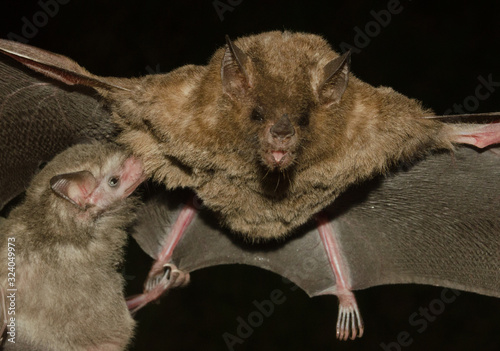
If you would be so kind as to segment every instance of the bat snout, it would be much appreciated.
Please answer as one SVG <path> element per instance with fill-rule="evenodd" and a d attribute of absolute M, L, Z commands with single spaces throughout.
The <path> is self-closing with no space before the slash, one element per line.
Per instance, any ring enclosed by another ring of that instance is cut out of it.
<path fill-rule="evenodd" d="M 262 159 L 264 163 L 269 169 L 274 170 L 276 169 L 283 170 L 287 168 L 294 163 L 295 155 L 295 150 L 297 149 L 298 139 L 295 129 L 289 119 L 287 114 L 284 114 L 279 121 L 272 125 L 268 125 L 265 134 L 262 151 Z"/>
<path fill-rule="evenodd" d="M 292 138 L 295 134 L 295 129 L 290 121 L 287 114 L 283 114 L 279 121 L 272 125 L 269 131 L 271 135 L 274 139 L 282 140 Z"/>

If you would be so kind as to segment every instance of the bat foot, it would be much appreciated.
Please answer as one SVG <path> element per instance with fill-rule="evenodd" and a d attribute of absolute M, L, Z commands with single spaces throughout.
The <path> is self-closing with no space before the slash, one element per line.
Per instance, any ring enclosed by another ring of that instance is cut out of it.
<path fill-rule="evenodd" d="M 174 264 L 168 263 L 163 265 L 163 271 L 152 275 L 151 274 L 145 284 L 144 292 L 148 293 L 160 287 L 165 291 L 169 289 L 184 286 L 188 284 L 190 280 L 190 276 L 188 272 L 180 271 Z"/>
<path fill-rule="evenodd" d="M 339 340 L 347 340 L 349 337 L 352 341 L 357 337 L 362 337 L 364 330 L 364 326 L 354 294 L 348 290 L 339 296 L 339 309 L 336 330 L 336 335 Z"/>
<path fill-rule="evenodd" d="M 189 273 L 180 270 L 173 264 L 168 263 L 163 265 L 163 270 L 155 274 L 151 272 L 145 284 L 144 290 L 143 294 L 132 296 L 126 299 L 127 306 L 131 313 L 134 314 L 149 303 L 158 299 L 166 292 L 170 289 L 173 288 L 184 286 L 189 283 L 190 277 Z"/>

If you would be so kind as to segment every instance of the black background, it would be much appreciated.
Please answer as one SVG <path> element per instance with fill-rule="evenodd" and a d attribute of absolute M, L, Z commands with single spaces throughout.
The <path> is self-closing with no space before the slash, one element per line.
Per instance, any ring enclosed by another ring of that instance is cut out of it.
<path fill-rule="evenodd" d="M 409 316 L 440 298 L 441 288 L 421 286 L 396 286 L 376 287 L 355 293 L 366 325 L 366 336 L 356 341 L 340 342 L 335 339 L 337 300 L 334 296 L 309 298 L 300 290 L 293 291 L 274 274 L 252 267 L 232 266 L 207 269 L 192 273 L 192 282 L 188 288 L 173 291 L 157 305 L 152 305 L 137 314 L 139 325 L 133 350 L 227 350 L 222 335 L 227 332 L 237 336 L 238 317 L 245 319 L 256 309 L 251 302 L 268 299 L 273 290 L 280 289 L 286 299 L 242 343 L 235 346 L 234 350 L 383 350 L 380 344 L 394 342 L 402 331 L 409 332 L 411 345 L 390 348 L 390 350 L 500 350 L 500 299 L 463 293 L 421 332 L 409 324 Z M 92 72 L 100 75 L 130 77 L 155 72 L 167 72 L 184 64 L 205 64 L 214 51 L 223 44 L 225 34 L 235 37 L 271 30 L 305 31 L 322 35 L 338 50 L 342 42 L 355 46 L 356 27 L 366 34 L 366 25 L 375 20 L 372 13 L 387 9 L 389 1 L 356 1 L 334 2 L 221 0 L 232 8 L 219 17 L 212 1 L 109 1 L 71 0 L 66 4 L 60 5 L 53 17 L 40 14 L 42 7 L 37 1 L 1 1 L 0 6 L 0 37 L 24 36 L 33 45 L 71 57 Z M 375 86 L 387 85 L 406 95 L 422 100 L 426 106 L 440 114 L 474 94 L 480 75 L 500 82 L 500 11 L 490 2 L 441 1 L 437 3 L 400 0 L 401 13 L 392 15 L 386 27 L 368 27 L 372 35 L 352 57 L 352 70 L 361 79 Z M 129 257 L 139 264 L 126 269 L 129 293 L 138 292 L 150 261 L 131 243 Z M 500 111 L 500 93 L 496 91 L 470 112 Z M 23 31 L 26 21 L 39 23 L 35 33 Z"/>

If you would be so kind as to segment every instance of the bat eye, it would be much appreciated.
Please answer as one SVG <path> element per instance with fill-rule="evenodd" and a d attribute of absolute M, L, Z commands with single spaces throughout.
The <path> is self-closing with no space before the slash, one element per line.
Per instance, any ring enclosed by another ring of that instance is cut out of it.
<path fill-rule="evenodd" d="M 309 114 L 307 113 L 301 113 L 298 120 L 298 125 L 302 127 L 309 125 Z"/>
<path fill-rule="evenodd" d="M 251 114 L 251 118 L 252 120 L 262 122 L 264 119 L 262 113 L 260 112 L 256 109 L 254 109 Z"/>
<path fill-rule="evenodd" d="M 111 187 L 115 187 L 119 185 L 119 179 L 120 181 L 119 177 L 112 177 L 108 179 L 108 185 Z"/>

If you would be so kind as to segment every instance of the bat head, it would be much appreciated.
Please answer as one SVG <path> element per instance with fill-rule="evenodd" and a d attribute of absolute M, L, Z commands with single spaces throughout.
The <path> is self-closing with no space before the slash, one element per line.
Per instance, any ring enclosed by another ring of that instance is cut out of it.
<path fill-rule="evenodd" d="M 339 103 L 348 83 L 350 56 L 349 52 L 341 56 L 334 53 L 320 37 L 311 35 L 272 32 L 266 33 L 267 37 L 250 40 L 241 39 L 234 43 L 226 37 L 227 43 L 222 57 L 221 72 L 222 89 L 224 96 L 231 101 L 227 106 L 232 110 L 231 114 L 239 125 L 238 130 L 245 134 L 240 139 L 248 141 L 247 147 L 255 150 L 257 160 L 270 171 L 283 171 L 307 161 L 308 143 L 317 139 L 315 135 L 321 128 L 322 119 L 327 111 L 329 116 Z"/>
<path fill-rule="evenodd" d="M 59 197 L 82 210 L 103 211 L 118 203 L 130 195 L 144 179 L 142 163 L 136 158 L 127 154 L 122 151 L 117 149 L 113 149 L 100 157 L 94 163 L 89 162 L 81 170 L 55 175 L 50 180 L 50 186 L 52 191 Z"/>

